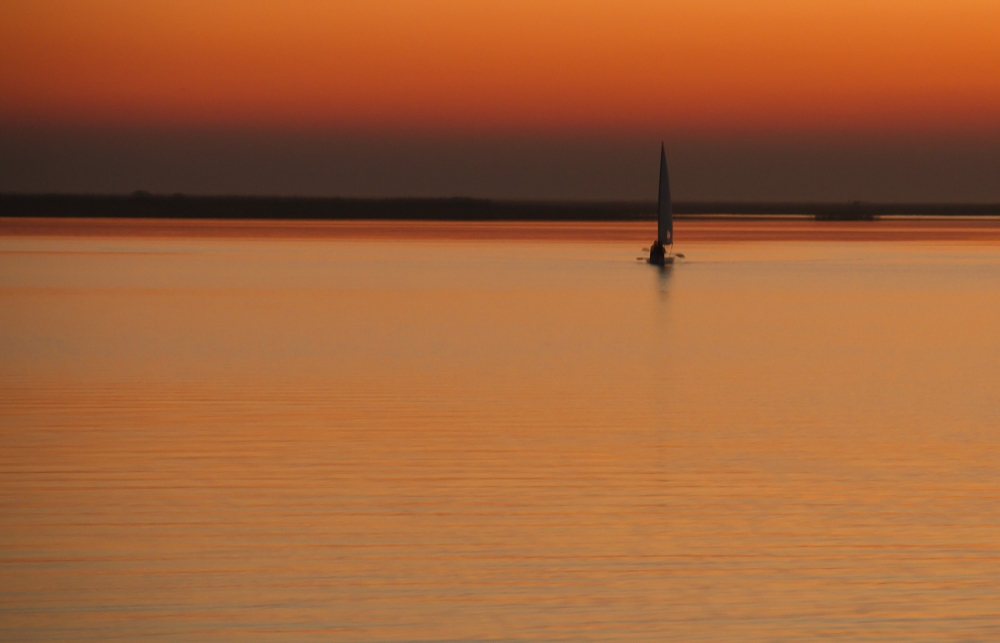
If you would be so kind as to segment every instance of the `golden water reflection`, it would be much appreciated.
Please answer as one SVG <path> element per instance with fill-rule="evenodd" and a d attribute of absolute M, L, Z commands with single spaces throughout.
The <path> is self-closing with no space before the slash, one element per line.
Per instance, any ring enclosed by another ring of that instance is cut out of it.
<path fill-rule="evenodd" d="M 637 262 L 632 243 L 419 239 L 15 235 L 0 238 L 0 480 L 0 640 L 322 640 L 357 641 L 514 640 L 522 641 L 989 640 L 1000 637 L 1000 394 L 1000 255 L 992 244 L 803 241 L 687 244 L 687 258 L 665 274 Z"/>

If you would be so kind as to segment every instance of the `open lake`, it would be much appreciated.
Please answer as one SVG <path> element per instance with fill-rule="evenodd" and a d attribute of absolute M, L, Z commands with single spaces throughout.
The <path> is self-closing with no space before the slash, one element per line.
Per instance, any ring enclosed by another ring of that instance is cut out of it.
<path fill-rule="evenodd" d="M 1000 639 L 1000 222 L 679 221 L 677 249 L 687 257 L 665 271 L 635 261 L 653 236 L 652 224 L 224 223 L 6 222 L 0 228 L 0 641 L 317 641 L 372 642 L 487 641 L 994 641 Z"/>

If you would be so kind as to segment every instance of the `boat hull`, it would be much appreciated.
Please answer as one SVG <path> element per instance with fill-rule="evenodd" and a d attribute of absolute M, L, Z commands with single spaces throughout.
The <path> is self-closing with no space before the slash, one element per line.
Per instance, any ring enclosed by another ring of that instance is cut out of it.
<path fill-rule="evenodd" d="M 660 258 L 651 258 L 646 261 L 651 265 L 664 266 L 673 264 L 675 257 L 673 256 L 667 256 Z"/>

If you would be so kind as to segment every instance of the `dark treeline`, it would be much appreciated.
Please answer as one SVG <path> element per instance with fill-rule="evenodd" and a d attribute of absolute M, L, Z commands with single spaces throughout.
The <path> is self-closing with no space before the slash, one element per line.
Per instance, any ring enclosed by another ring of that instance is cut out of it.
<path fill-rule="evenodd" d="M 406 198 L 382 199 L 226 196 L 155 195 L 140 192 L 130 195 L 0 194 L 0 217 L 74 217 L 315 220 L 323 219 L 444 220 L 497 221 L 510 220 L 567 221 L 620 221 L 655 219 L 656 202 L 571 202 L 511 201 L 465 198 Z M 674 212 L 680 216 L 717 215 L 804 215 L 823 220 L 872 220 L 884 215 L 967 216 L 1000 216 L 1000 204 L 923 203 L 739 202 L 679 201 L 674 203 Z"/>

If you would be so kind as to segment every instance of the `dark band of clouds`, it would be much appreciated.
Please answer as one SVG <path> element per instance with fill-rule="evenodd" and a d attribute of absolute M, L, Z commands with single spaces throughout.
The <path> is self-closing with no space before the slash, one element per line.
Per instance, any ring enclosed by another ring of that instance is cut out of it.
<path fill-rule="evenodd" d="M 323 133 L 157 129 L 13 128 L 0 129 L 0 192 L 126 193 L 141 189 L 157 193 L 389 197 L 467 196 L 506 199 L 625 200 L 654 198 L 659 140 L 666 140 L 675 198 L 687 200 L 856 200 L 979 202 L 1000 202 L 1000 135 L 979 136 L 906 135 L 874 137 L 860 134 L 602 136 L 357 136 Z"/>

